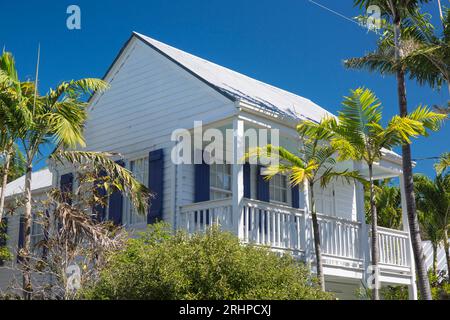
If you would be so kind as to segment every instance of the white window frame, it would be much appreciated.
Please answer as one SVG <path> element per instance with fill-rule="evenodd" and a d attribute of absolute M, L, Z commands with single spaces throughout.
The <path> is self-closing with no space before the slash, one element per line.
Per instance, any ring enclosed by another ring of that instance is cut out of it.
<path fill-rule="evenodd" d="M 232 168 L 230 164 L 218 164 L 214 163 L 210 165 L 210 198 L 211 200 L 232 198 L 232 178 L 233 180 L 232 172 Z M 225 182 L 228 177 L 229 188 L 226 189 Z M 218 185 L 220 181 L 218 178 L 220 174 L 222 185 L 220 186 Z M 223 195 L 220 197 L 215 197 L 214 194 L 219 195 Z M 224 170 L 224 168 L 228 168 L 228 170 Z M 220 168 L 220 170 L 216 169 Z"/>
<path fill-rule="evenodd" d="M 149 175 L 149 160 L 148 156 L 149 155 L 145 156 L 136 157 L 126 161 L 126 168 L 134 174 L 135 178 L 139 181 L 148 187 Z M 143 225 L 147 225 L 147 216 L 138 214 L 132 204 L 130 197 L 124 197 L 122 215 L 122 224 L 126 226 L 130 226 L 134 227 Z M 136 162 L 141 162 L 140 170 L 136 173 L 136 167 L 134 167 Z"/>
<path fill-rule="evenodd" d="M 288 178 L 286 175 L 278 174 L 269 180 L 269 202 L 284 205 L 290 205 L 291 201 L 291 189 L 288 182 Z M 286 201 L 278 200 L 280 199 L 275 199 L 273 192 L 274 189 L 277 189 L 279 191 L 285 191 L 286 193 L 285 197 Z M 279 185 L 275 185 L 275 183 L 279 181 L 274 179 L 276 179 L 276 177 L 284 178 L 285 182 L 285 186 Z"/>
<path fill-rule="evenodd" d="M 31 236 L 31 249 L 35 251 L 35 245 L 41 241 L 44 240 L 44 228 L 42 224 L 38 221 L 37 215 L 36 213 L 32 213 Z"/>

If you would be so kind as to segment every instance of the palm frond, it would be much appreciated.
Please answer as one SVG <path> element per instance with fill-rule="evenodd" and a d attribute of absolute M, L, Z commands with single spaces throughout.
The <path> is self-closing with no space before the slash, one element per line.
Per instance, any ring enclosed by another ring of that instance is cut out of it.
<path fill-rule="evenodd" d="M 425 106 L 420 106 L 418 107 L 406 117 L 419 122 L 427 129 L 432 131 L 436 131 L 440 129 L 440 128 L 443 123 L 443 121 L 447 119 L 447 115 L 431 111 L 430 109 Z"/>
<path fill-rule="evenodd" d="M 152 196 L 152 194 L 148 188 L 137 180 L 130 171 L 123 167 L 119 164 L 111 160 L 112 154 L 99 152 L 79 151 L 66 151 L 60 150 L 52 155 L 52 159 L 64 164 L 64 163 L 68 162 L 72 164 L 87 164 L 91 165 L 99 170 L 102 170 L 111 177 L 111 186 L 126 194 L 131 200 L 137 211 L 141 214 L 146 214 L 148 207 L 148 201 Z"/>
<path fill-rule="evenodd" d="M 64 82 L 57 86 L 55 90 L 50 90 L 49 97 L 53 103 L 57 101 L 65 95 L 72 98 L 78 98 L 83 95 L 87 95 L 91 96 L 96 92 L 101 92 L 105 91 L 110 87 L 108 83 L 102 80 L 94 78 L 87 78 L 83 79 L 77 80 L 72 80 L 68 82 Z"/>
<path fill-rule="evenodd" d="M 337 180 L 343 181 L 348 184 L 352 183 L 357 181 L 363 184 L 367 184 L 367 180 L 359 173 L 360 172 L 355 170 L 353 171 L 348 170 L 340 171 L 335 171 L 331 168 L 327 168 L 325 172 L 320 176 L 320 184 L 321 188 L 326 188 L 331 181 L 339 181 Z"/>
<path fill-rule="evenodd" d="M 444 173 L 450 166 L 450 152 L 446 152 L 440 156 L 439 162 L 435 164 L 435 169 L 438 175 L 440 175 Z"/>

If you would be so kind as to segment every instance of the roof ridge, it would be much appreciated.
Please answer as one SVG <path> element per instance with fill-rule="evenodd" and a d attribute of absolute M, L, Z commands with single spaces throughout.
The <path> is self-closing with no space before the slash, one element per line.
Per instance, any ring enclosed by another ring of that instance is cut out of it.
<path fill-rule="evenodd" d="M 252 104 L 266 112 L 271 112 L 292 118 L 296 120 L 307 120 L 319 121 L 325 116 L 334 116 L 332 113 L 321 107 L 309 99 L 292 92 L 280 88 L 218 64 L 190 53 L 174 47 L 165 43 L 134 31 L 132 35 L 180 67 L 210 87 L 230 100 L 234 102 L 238 100 Z"/>
<path fill-rule="evenodd" d="M 294 95 L 301 98 L 312 102 L 310 99 L 300 96 L 299 95 L 282 88 L 278 87 L 274 85 L 252 77 L 246 74 L 221 65 L 212 61 L 206 59 L 188 52 L 180 49 L 168 44 L 153 38 L 137 32 L 133 31 L 133 33 L 137 35 L 141 38 L 147 38 L 159 43 L 160 44 L 171 48 L 172 49 L 188 55 L 201 60 L 205 62 L 216 66 L 220 68 L 225 69 L 231 72 L 247 78 L 253 81 L 256 81 L 263 85 L 268 86 L 277 90 L 280 90 L 292 95 Z"/>

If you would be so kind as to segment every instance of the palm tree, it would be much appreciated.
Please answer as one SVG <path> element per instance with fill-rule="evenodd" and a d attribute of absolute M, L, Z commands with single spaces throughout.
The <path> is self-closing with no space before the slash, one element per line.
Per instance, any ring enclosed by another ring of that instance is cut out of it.
<path fill-rule="evenodd" d="M 19 80 L 14 59 L 11 53 L 5 52 L 0 56 L 0 148 L 3 154 L 3 165 L 0 195 L 0 224 L 3 216 L 5 197 L 5 191 L 10 173 L 10 166 L 12 161 L 16 155 L 20 157 L 20 152 L 15 144 L 16 139 L 18 139 L 20 135 L 24 133 L 24 129 L 30 121 L 30 115 L 26 105 L 31 97 L 30 84 L 26 82 L 22 83 Z"/>
<path fill-rule="evenodd" d="M 334 179 L 342 179 L 348 182 L 354 179 L 362 181 L 362 179 L 356 171 L 339 171 L 335 169 L 336 162 L 333 156 L 335 153 L 335 149 L 329 145 L 323 144 L 322 141 L 326 141 L 328 136 L 326 132 L 316 132 L 308 137 L 301 133 L 303 130 L 303 124 L 298 124 L 298 132 L 300 133 L 302 144 L 299 151 L 300 156 L 290 152 L 284 148 L 270 145 L 250 151 L 247 155 L 247 158 L 254 156 L 258 158 L 264 158 L 264 155 L 271 154 L 276 156 L 279 161 L 279 165 L 272 165 L 266 168 L 265 173 L 265 179 L 269 180 L 279 174 L 288 175 L 290 185 L 303 187 L 306 182 L 308 184 L 309 198 L 313 229 L 313 235 L 316 259 L 317 279 L 321 288 L 325 293 L 325 284 L 322 259 L 322 254 L 320 234 L 315 201 L 314 190 L 315 184 L 320 183 L 320 188 L 324 188 Z"/>
<path fill-rule="evenodd" d="M 450 270 L 450 254 L 449 250 L 450 246 L 449 241 L 448 231 L 450 227 L 450 174 L 444 175 L 438 174 L 433 181 L 427 176 L 416 174 L 414 178 L 417 197 L 417 208 L 422 213 L 424 225 L 426 226 L 427 234 L 433 245 L 434 255 L 434 272 L 436 272 L 435 260 L 436 258 L 436 250 L 440 243 L 444 243 L 448 270 Z"/>
<path fill-rule="evenodd" d="M 435 169 L 438 175 L 440 175 L 444 173 L 450 166 L 450 152 L 446 152 L 440 156 L 439 162 L 435 164 Z"/>
<path fill-rule="evenodd" d="M 329 117 L 324 118 L 319 124 L 309 121 L 304 124 L 303 132 L 308 135 L 325 130 L 330 133 L 331 145 L 339 153 L 338 160 L 351 160 L 363 161 L 368 167 L 370 202 L 370 211 L 372 219 L 371 236 L 372 265 L 376 284 L 378 283 L 377 272 L 379 257 L 377 229 L 377 216 L 374 184 L 373 165 L 382 158 L 383 150 L 392 148 L 403 143 L 411 143 L 410 138 L 426 134 L 426 128 L 437 130 L 444 116 L 430 111 L 426 108 L 420 107 L 410 114 L 404 117 L 394 116 L 384 128 L 381 124 L 382 119 L 381 104 L 376 96 L 369 89 L 359 88 L 351 91 L 351 95 L 345 98 L 338 119 Z M 372 299 L 379 300 L 378 285 L 374 285 Z"/>
<path fill-rule="evenodd" d="M 408 55 L 417 48 L 417 43 L 425 43 L 429 40 L 430 26 L 418 10 L 419 5 L 431 0 L 354 0 L 355 5 L 367 10 L 369 6 L 376 5 L 380 8 L 384 21 L 385 33 L 378 43 L 378 47 L 376 51 L 369 54 L 362 58 L 357 58 L 346 61 L 346 66 L 352 68 L 364 68 L 384 74 L 396 74 L 398 99 L 400 117 L 408 116 L 405 76 L 408 71 L 410 77 L 416 79 L 421 83 L 425 82 L 433 86 L 440 85 L 445 77 L 448 76 L 448 69 L 443 68 L 444 64 L 436 64 L 434 60 L 439 55 L 427 55 L 421 54 L 415 55 L 415 59 L 408 59 Z M 408 216 L 408 220 L 418 278 L 419 289 L 424 300 L 432 299 L 420 235 L 420 229 L 416 209 L 413 181 L 411 149 L 409 144 L 402 144 L 402 154 L 405 194 Z"/>
<path fill-rule="evenodd" d="M 83 135 L 83 129 L 87 115 L 86 103 L 81 100 L 83 96 L 90 96 L 95 92 L 108 89 L 108 84 L 98 79 L 83 79 L 61 83 L 55 90 L 51 90 L 46 96 L 37 96 L 33 102 L 26 104 L 32 114 L 32 120 L 26 129 L 26 134 L 20 137 L 21 144 L 23 145 L 25 157 L 25 178 L 24 197 L 25 207 L 23 219 L 24 244 L 20 253 L 23 272 L 23 289 L 25 299 L 31 299 L 32 286 L 30 274 L 29 261 L 31 238 L 31 218 L 32 202 L 31 187 L 33 166 L 39 155 L 43 144 L 54 143 L 57 147 L 51 158 L 64 163 L 87 164 L 102 168 L 111 178 L 111 185 L 128 194 L 140 213 L 145 212 L 148 202 L 148 189 L 134 178 L 131 173 L 110 159 L 111 154 L 95 152 L 76 151 L 76 147 L 84 147 L 85 143 Z"/>

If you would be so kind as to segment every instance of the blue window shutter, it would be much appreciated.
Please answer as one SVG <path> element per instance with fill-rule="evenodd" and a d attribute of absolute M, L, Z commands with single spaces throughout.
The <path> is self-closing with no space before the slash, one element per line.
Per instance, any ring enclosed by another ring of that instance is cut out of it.
<path fill-rule="evenodd" d="M 291 187 L 292 195 L 292 207 L 295 208 L 300 208 L 299 190 L 299 186 L 297 185 Z"/>
<path fill-rule="evenodd" d="M 269 202 L 270 200 L 270 196 L 269 183 L 261 173 L 262 166 L 258 165 L 257 168 L 257 199 L 261 201 Z"/>
<path fill-rule="evenodd" d="M 101 204 L 96 204 L 93 206 L 93 210 L 94 218 L 98 221 L 104 221 L 106 217 L 106 206 L 105 206 Z M 105 197 L 106 193 L 105 187 L 97 186 L 96 191 L 99 197 Z M 100 178 L 102 178 L 106 176 L 107 175 L 105 171 L 101 170 L 99 174 Z M 95 185 L 97 185 L 103 180 L 95 181 Z"/>
<path fill-rule="evenodd" d="M 150 191 L 154 194 L 154 198 L 150 199 L 150 203 L 149 210 L 147 218 L 147 223 L 152 224 L 158 221 L 162 221 L 163 217 L 163 192 L 164 170 L 164 154 L 163 149 L 159 149 L 149 153 L 149 179 L 148 183 Z"/>
<path fill-rule="evenodd" d="M 24 244 L 24 218 L 21 214 L 19 222 L 19 227 L 18 244 L 18 253 L 23 248 Z M 21 257 L 19 253 L 17 257 L 17 262 L 21 262 Z"/>
<path fill-rule="evenodd" d="M 4 217 L 2 220 L 2 222 L 0 224 L 0 247 L 2 247 L 6 246 L 7 242 L 8 223 L 8 217 Z"/>
<path fill-rule="evenodd" d="M 74 178 L 72 173 L 67 173 L 69 174 L 62 175 L 60 179 L 60 189 L 63 195 L 63 199 L 67 204 L 71 205 L 72 203 L 71 193 L 73 192 L 73 180 Z"/>
<path fill-rule="evenodd" d="M 8 217 L 4 217 L 2 220 L 2 222 L 0 224 L 0 248 L 6 247 L 7 246 L 8 228 Z M 4 262 L 1 258 L 0 260 L 0 266 L 4 266 Z"/>
<path fill-rule="evenodd" d="M 112 222 L 116 225 L 121 225 L 122 223 L 123 198 L 123 197 L 122 193 L 118 190 L 114 190 L 111 194 L 109 198 L 109 220 L 114 221 Z M 123 167 L 126 165 L 123 161 L 117 161 L 116 163 Z"/>
<path fill-rule="evenodd" d="M 45 211 L 46 219 L 46 224 L 42 227 L 44 227 L 43 234 L 44 232 L 44 242 L 45 242 L 42 248 L 42 257 L 44 260 L 45 261 L 47 259 L 48 251 L 49 230 L 50 220 L 50 214 L 48 210 Z"/>
<path fill-rule="evenodd" d="M 202 160 L 202 164 L 195 164 L 195 186 L 194 201 L 195 203 L 202 202 L 210 200 L 210 166 Z"/>
<path fill-rule="evenodd" d="M 244 197 L 248 199 L 252 198 L 251 197 L 251 168 L 249 163 L 245 163 L 243 167 L 244 181 Z"/>

